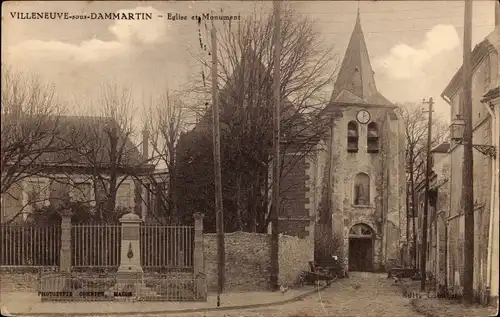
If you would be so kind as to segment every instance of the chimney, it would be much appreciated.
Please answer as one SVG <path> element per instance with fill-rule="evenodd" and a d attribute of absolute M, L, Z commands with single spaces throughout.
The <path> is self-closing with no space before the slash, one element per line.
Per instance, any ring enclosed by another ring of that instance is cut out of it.
<path fill-rule="evenodd" d="M 143 158 L 146 162 L 149 158 L 149 131 L 145 129 L 145 130 L 142 131 L 142 150 Z"/>
<path fill-rule="evenodd" d="M 496 0 L 495 3 L 495 27 L 496 27 L 500 26 L 500 1 Z"/>

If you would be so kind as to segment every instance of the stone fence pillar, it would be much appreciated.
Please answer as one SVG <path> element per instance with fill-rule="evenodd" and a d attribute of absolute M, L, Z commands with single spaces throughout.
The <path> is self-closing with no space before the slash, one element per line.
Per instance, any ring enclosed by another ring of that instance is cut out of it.
<path fill-rule="evenodd" d="M 205 281 L 203 278 L 199 278 L 200 273 L 204 274 L 204 265 L 203 230 L 203 221 L 204 215 L 201 213 L 194 213 L 194 243 L 193 260 L 194 276 L 196 280 L 197 298 L 205 298 Z"/>
<path fill-rule="evenodd" d="M 61 235 L 60 240 L 61 238 L 60 255 L 60 265 L 59 269 L 61 273 L 71 273 L 71 267 L 72 263 L 71 258 L 71 227 L 72 229 L 71 218 L 72 214 L 70 210 L 64 209 L 60 212 L 61 220 Z"/>

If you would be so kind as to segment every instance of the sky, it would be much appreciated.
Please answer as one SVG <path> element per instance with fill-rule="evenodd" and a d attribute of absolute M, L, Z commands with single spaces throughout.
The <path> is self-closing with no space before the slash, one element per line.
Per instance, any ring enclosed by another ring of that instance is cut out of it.
<path fill-rule="evenodd" d="M 121 2 L 63 1 L 52 2 L 34 1 L 2 2 L 2 62 L 24 72 L 36 74 L 56 87 L 62 102 L 78 107 L 73 100 L 80 100 L 96 91 L 101 84 L 112 81 L 129 88 L 135 93 L 137 116 L 141 114 L 140 96 L 156 94 L 165 89 L 175 89 L 186 83 L 189 74 L 200 73 L 201 67 L 192 56 L 199 50 L 197 26 L 189 17 L 195 14 L 223 11 L 225 15 L 249 16 L 257 5 L 271 8 L 272 1 L 180 1 L 176 2 L 134 1 Z M 342 58 L 354 25 L 358 7 L 378 90 L 393 103 L 413 102 L 418 104 L 424 98 L 434 97 L 437 115 L 449 120 L 449 107 L 439 96 L 462 63 L 463 1 L 294 1 L 289 3 L 299 14 L 313 18 L 325 46 L 332 49 L 335 58 Z M 141 12 L 154 13 L 153 19 L 145 21 L 107 20 L 39 20 L 16 19 L 14 13 L 28 13 L 33 12 L 66 12 L 70 15 L 86 13 Z M 474 1 L 472 48 L 494 29 L 494 1 Z M 168 13 L 186 15 L 189 19 L 173 21 L 166 18 Z"/>

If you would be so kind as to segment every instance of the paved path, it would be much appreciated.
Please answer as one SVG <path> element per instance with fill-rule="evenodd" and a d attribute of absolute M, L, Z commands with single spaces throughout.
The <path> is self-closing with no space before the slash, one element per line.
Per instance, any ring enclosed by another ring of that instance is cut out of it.
<path fill-rule="evenodd" d="M 32 315 L 42 314 L 46 316 L 51 316 L 54 314 L 89 314 L 89 316 L 100 313 L 107 314 L 123 315 L 129 312 L 135 312 L 134 316 L 140 316 L 144 313 L 153 312 L 168 312 L 169 317 L 172 311 L 191 310 L 199 310 L 212 309 L 216 308 L 217 300 L 215 294 L 210 294 L 206 302 L 169 302 L 165 301 L 125 302 L 100 302 L 96 301 L 60 302 L 42 302 L 35 292 L 4 292 L 0 294 L 0 307 L 4 307 L 12 314 Z M 290 300 L 314 292 L 317 288 L 312 286 L 309 286 L 298 289 L 290 290 L 283 295 L 279 292 L 255 292 L 233 293 L 224 294 L 221 300 L 222 306 L 263 305 Z"/>
<path fill-rule="evenodd" d="M 169 317 L 259 317 L 275 316 L 280 317 L 306 317 L 335 316 L 350 317 L 365 316 L 372 317 L 387 316 L 420 317 L 423 316 L 413 311 L 409 300 L 401 295 L 401 289 L 393 283 L 393 279 L 387 279 L 385 274 L 363 273 L 351 273 L 351 278 L 337 281 L 331 287 L 299 301 L 283 305 L 250 309 L 210 311 L 195 313 L 178 314 L 168 313 Z M 290 298 L 292 294 L 287 293 L 284 296 L 278 293 L 248 293 L 237 296 L 231 295 L 230 305 L 242 305 L 255 303 L 259 297 L 262 301 L 265 297 L 267 302 Z M 139 315 L 126 314 L 126 308 L 138 310 L 137 303 L 109 303 L 110 306 L 122 312 L 121 316 L 128 317 Z M 178 309 L 194 308 L 202 303 L 186 303 L 182 304 L 170 303 L 178 305 Z M 93 317 L 106 316 L 94 312 L 98 311 L 100 303 L 94 303 L 92 311 L 86 311 Z M 148 314 L 146 309 L 140 316 L 165 316 L 165 314 Z M 169 303 L 140 303 L 146 305 L 158 305 L 163 304 L 166 308 Z M 225 295 L 226 299 L 222 299 L 223 306 L 228 302 L 230 295 Z M 109 307 L 101 306 L 101 312 L 109 311 Z M 55 313 L 58 309 L 53 305 L 52 309 Z M 69 305 L 87 304 L 89 303 L 76 303 Z M 58 303 L 50 303 L 54 305 L 63 305 Z M 77 311 L 83 312 L 81 308 Z M 33 308 L 32 312 L 37 311 Z"/>

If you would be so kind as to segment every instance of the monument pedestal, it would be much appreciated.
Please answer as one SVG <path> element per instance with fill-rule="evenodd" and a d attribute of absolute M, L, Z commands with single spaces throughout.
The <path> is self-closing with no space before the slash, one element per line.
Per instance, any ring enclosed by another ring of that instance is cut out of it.
<path fill-rule="evenodd" d="M 156 293 L 147 287 L 144 283 L 143 277 L 144 273 L 140 263 L 140 257 L 139 231 L 141 220 L 137 214 L 130 213 L 123 216 L 120 220 L 122 227 L 120 265 L 116 273 L 116 284 L 107 291 L 115 297 L 121 297 L 135 299 L 143 297 L 157 297 Z"/>
<path fill-rule="evenodd" d="M 130 266 L 124 265 L 126 266 L 120 266 L 117 271 L 116 274 L 116 280 L 119 281 L 138 281 L 142 282 L 144 273 L 142 267 L 134 265 L 128 265 Z"/>

